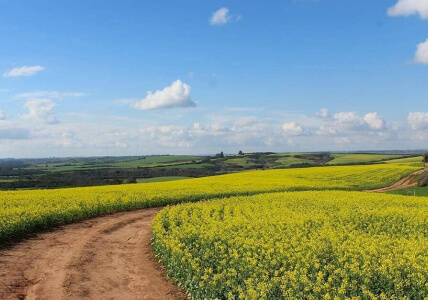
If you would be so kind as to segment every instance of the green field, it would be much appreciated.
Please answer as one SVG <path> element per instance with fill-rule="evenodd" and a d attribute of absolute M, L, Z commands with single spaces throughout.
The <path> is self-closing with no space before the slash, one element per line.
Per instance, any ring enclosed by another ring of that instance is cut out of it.
<path fill-rule="evenodd" d="M 136 179 L 137 183 L 146 183 L 159 182 L 163 182 L 180 180 L 187 179 L 191 179 L 192 177 L 174 176 L 171 176 L 167 177 L 162 177 L 146 178 L 142 178 Z"/>
<path fill-rule="evenodd" d="M 198 169 L 208 167 L 212 167 L 213 165 L 214 164 L 206 163 L 187 163 L 185 164 L 177 164 L 171 165 L 173 164 L 163 166 L 163 168 L 169 169 L 173 168 L 175 169 L 192 168 L 196 168 Z"/>
<path fill-rule="evenodd" d="M 147 157 L 121 161 L 111 164 L 113 167 L 124 168 L 147 167 L 154 166 L 169 165 L 173 163 L 192 163 L 192 161 L 197 161 L 202 159 L 202 157 L 194 156 L 149 156 Z"/>
<path fill-rule="evenodd" d="M 33 169 L 55 172 L 60 172 L 98 169 L 107 168 L 126 168 L 149 167 L 160 167 L 178 164 L 191 164 L 196 161 L 200 161 L 203 157 L 198 156 L 176 155 L 162 155 L 160 156 L 150 156 L 128 157 L 110 157 L 88 158 L 83 158 L 57 159 L 57 161 L 51 161 L 34 163 L 30 166 L 25 168 L 26 169 L 35 170 Z"/>
<path fill-rule="evenodd" d="M 401 155 L 396 155 L 374 154 L 333 154 L 335 153 L 331 154 L 334 159 L 328 162 L 327 165 L 344 165 L 349 164 L 370 163 L 379 162 L 396 158 L 400 158 L 403 156 Z"/>
<path fill-rule="evenodd" d="M 418 156 L 416 157 L 412 157 L 406 158 L 396 159 L 385 161 L 385 163 L 392 164 L 412 164 L 417 165 L 423 167 L 423 158 L 422 156 Z"/>
<path fill-rule="evenodd" d="M 310 165 L 314 164 L 314 161 L 312 160 L 296 157 L 296 154 L 291 154 L 289 155 L 285 155 L 275 161 L 278 164 L 285 167 L 290 167 L 293 165 L 311 164 Z"/>
<path fill-rule="evenodd" d="M 248 157 L 244 157 L 240 158 L 231 158 L 224 161 L 224 163 L 229 164 L 236 165 L 242 167 L 250 167 L 255 165 L 255 163 L 251 162 Z"/>

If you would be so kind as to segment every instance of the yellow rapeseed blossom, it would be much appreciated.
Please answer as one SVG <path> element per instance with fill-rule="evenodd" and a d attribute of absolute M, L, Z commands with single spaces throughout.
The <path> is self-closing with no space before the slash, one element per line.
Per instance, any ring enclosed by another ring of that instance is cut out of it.
<path fill-rule="evenodd" d="M 155 251 L 172 277 L 186 287 L 193 299 L 423 299 L 428 296 L 428 198 L 341 191 L 307 191 L 303 192 L 273 193 L 251 196 L 242 196 L 181 205 L 165 208 L 155 218 L 153 228 L 153 242 Z M 186 261 L 181 261 L 180 257 L 186 257 Z"/>
<path fill-rule="evenodd" d="M 6 191 L 0 192 L 0 243 L 25 233 L 32 232 L 52 226 L 106 213 L 185 202 L 192 202 L 220 197 L 239 195 L 248 195 L 279 191 L 337 189 L 347 190 L 373 188 L 394 182 L 403 176 L 418 169 L 407 165 L 384 165 L 341 167 L 323 167 L 303 169 L 274 170 L 245 172 L 241 173 L 171 182 L 95 187 L 48 190 Z"/>

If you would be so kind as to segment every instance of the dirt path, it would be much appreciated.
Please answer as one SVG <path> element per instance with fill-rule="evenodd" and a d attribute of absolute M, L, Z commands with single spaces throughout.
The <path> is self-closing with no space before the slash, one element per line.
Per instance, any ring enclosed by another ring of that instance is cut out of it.
<path fill-rule="evenodd" d="M 93 219 L 70 225 L 64 226 L 51 232 L 43 233 L 31 239 L 16 245 L 9 249 L 0 251 L 0 299 L 38 299 L 45 300 L 56 299 L 181 299 L 186 299 L 184 292 L 179 288 L 174 286 L 166 277 L 164 272 L 153 255 L 150 243 L 151 233 L 151 223 L 154 216 L 160 209 L 156 208 L 115 214 Z"/>
<path fill-rule="evenodd" d="M 401 179 L 397 182 L 392 185 L 385 187 L 372 190 L 364 190 L 367 192 L 385 192 L 395 190 L 403 189 L 411 187 L 415 187 L 417 186 L 417 182 L 413 182 L 413 179 L 422 173 L 426 170 L 427 170 L 427 164 L 425 168 L 426 169 L 422 169 L 415 172 Z"/>

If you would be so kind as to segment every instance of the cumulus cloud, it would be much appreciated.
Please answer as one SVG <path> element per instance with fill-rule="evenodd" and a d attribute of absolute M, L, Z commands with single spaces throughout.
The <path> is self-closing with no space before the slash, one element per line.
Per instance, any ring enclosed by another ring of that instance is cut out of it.
<path fill-rule="evenodd" d="M 376 112 L 368 113 L 362 117 L 356 112 L 341 112 L 334 115 L 335 125 L 338 131 L 344 132 L 348 131 L 369 130 L 367 129 L 374 130 L 381 130 L 385 129 L 385 122 L 383 118 Z"/>
<path fill-rule="evenodd" d="M 336 123 L 345 127 L 348 129 L 354 129 L 363 125 L 363 121 L 359 114 L 355 112 L 339 112 L 341 113 L 336 113 L 334 116 Z"/>
<path fill-rule="evenodd" d="M 338 132 L 336 128 L 328 126 L 323 125 L 321 126 L 320 126 L 316 132 L 317 135 L 320 136 L 333 136 L 338 134 Z"/>
<path fill-rule="evenodd" d="M 4 111 L 0 110 L 0 120 L 5 120 L 6 118 L 6 113 Z"/>
<path fill-rule="evenodd" d="M 416 63 L 424 64 L 428 64 L 428 38 L 426 41 L 417 45 L 417 49 L 415 54 L 415 58 L 414 59 Z"/>
<path fill-rule="evenodd" d="M 210 24 L 213 25 L 224 25 L 232 21 L 238 21 L 242 20 L 242 16 L 238 15 L 237 16 L 233 16 L 229 14 L 229 9 L 226 7 L 222 7 L 213 13 L 210 19 Z"/>
<path fill-rule="evenodd" d="M 391 16 L 408 16 L 412 15 L 417 14 L 423 19 L 428 19 L 428 1 L 424 0 L 399 0 L 396 4 L 388 9 L 388 15 Z"/>
<path fill-rule="evenodd" d="M 29 66 L 17 67 L 12 69 L 8 71 L 3 74 L 4 77 L 14 77 L 27 76 L 31 76 L 36 74 L 39 72 L 44 70 L 45 68 L 39 65 L 35 66 Z"/>
<path fill-rule="evenodd" d="M 415 130 L 428 129 L 428 112 L 424 113 L 425 112 L 410 112 L 408 116 L 408 122 L 411 128 L 411 129 Z"/>
<path fill-rule="evenodd" d="M 72 97 L 81 97 L 86 95 L 84 93 L 72 92 L 67 92 L 47 91 L 36 91 L 34 92 L 30 92 L 17 94 L 15 97 L 18 98 L 41 98 L 60 99 Z"/>
<path fill-rule="evenodd" d="M 149 91 L 144 99 L 133 104 L 133 107 L 140 110 L 145 110 L 162 109 L 178 107 L 195 107 L 196 105 L 190 98 L 191 87 L 180 80 L 176 80 L 170 86 L 166 87 L 162 90 L 158 90 L 154 92 Z"/>
<path fill-rule="evenodd" d="M 223 25 L 229 22 L 231 18 L 229 14 L 229 9 L 225 7 L 222 7 L 213 13 L 212 16 L 210 20 L 210 24 L 213 25 Z"/>
<path fill-rule="evenodd" d="M 319 110 L 321 111 L 315 112 L 315 115 L 321 118 L 329 118 L 330 116 L 330 114 L 328 110 L 329 109 L 323 108 L 321 109 Z"/>
<path fill-rule="evenodd" d="M 28 113 L 21 116 L 22 119 L 27 120 L 31 120 L 40 121 L 47 124 L 55 124 L 59 123 L 52 111 L 53 107 L 56 106 L 54 102 L 48 99 L 41 99 L 33 98 L 27 100 L 24 104 L 24 108 L 28 109 Z"/>
<path fill-rule="evenodd" d="M 381 130 L 385 128 L 385 122 L 381 116 L 376 112 L 372 112 L 374 113 L 369 113 L 364 116 L 363 119 L 368 125 L 371 129 L 377 130 Z"/>
<path fill-rule="evenodd" d="M 297 136 L 302 134 L 303 132 L 303 128 L 293 121 L 293 122 L 283 124 L 282 127 L 283 130 L 286 135 L 290 135 Z"/>

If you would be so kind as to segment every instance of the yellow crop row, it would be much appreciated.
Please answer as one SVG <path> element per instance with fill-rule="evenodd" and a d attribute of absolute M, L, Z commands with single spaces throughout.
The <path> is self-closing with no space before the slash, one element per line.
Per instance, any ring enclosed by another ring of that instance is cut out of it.
<path fill-rule="evenodd" d="M 25 233 L 32 232 L 52 226 L 110 212 L 185 202 L 191 202 L 218 197 L 255 194 L 269 192 L 305 190 L 318 190 L 331 189 L 354 190 L 372 188 L 390 184 L 407 174 L 419 168 L 405 165 L 386 165 L 339 167 L 324 167 L 301 169 L 255 171 L 196 179 L 169 182 L 97 187 L 48 190 L 35 190 L 0 192 L 0 244 L 9 239 L 18 237 Z"/>
<path fill-rule="evenodd" d="M 155 218 L 153 229 L 155 251 L 164 264 L 170 275 L 186 288 L 193 299 L 396 299 L 428 299 L 428 206 L 428 198 L 424 198 L 342 191 L 306 191 L 308 192 L 276 193 L 251 196 L 244 196 L 169 207 L 161 211 Z"/>

